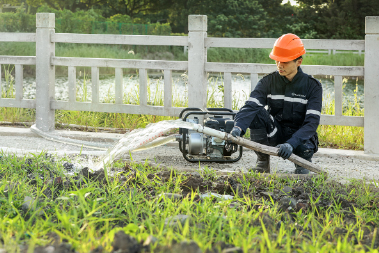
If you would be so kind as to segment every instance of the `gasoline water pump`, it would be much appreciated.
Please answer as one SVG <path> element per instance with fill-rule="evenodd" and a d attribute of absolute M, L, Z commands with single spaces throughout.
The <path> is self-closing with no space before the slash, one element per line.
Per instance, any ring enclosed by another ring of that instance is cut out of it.
<path fill-rule="evenodd" d="M 177 139 L 179 143 L 179 148 L 186 160 L 190 162 L 215 162 L 222 163 L 237 162 L 242 156 L 243 150 L 242 146 L 226 141 L 216 137 L 206 135 L 206 134 L 184 128 L 179 128 L 179 135 Z M 223 132 L 230 133 L 230 132 L 234 126 L 234 118 L 236 113 L 229 109 L 225 108 L 208 108 L 204 110 L 199 108 L 186 108 L 181 111 L 179 116 L 184 121 L 202 125 L 202 126 L 211 128 Z"/>

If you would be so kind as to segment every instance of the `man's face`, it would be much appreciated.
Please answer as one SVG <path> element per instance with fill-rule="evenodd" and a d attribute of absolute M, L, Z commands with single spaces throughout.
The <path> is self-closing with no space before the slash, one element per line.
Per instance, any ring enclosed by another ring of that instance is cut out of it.
<path fill-rule="evenodd" d="M 297 72 L 297 68 L 301 65 L 302 61 L 302 59 L 300 59 L 295 62 L 295 61 L 284 62 L 276 61 L 277 68 L 280 75 L 285 77 L 289 80 L 292 81 L 293 77 L 295 76 Z"/>

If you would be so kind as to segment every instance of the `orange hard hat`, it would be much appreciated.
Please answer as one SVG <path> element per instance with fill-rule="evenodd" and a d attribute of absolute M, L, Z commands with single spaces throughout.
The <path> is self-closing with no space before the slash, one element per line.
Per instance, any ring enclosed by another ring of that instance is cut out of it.
<path fill-rule="evenodd" d="M 302 55 L 306 52 L 303 44 L 301 40 L 298 36 L 294 34 L 289 33 L 283 35 L 277 39 L 269 56 L 272 59 L 276 61 L 287 62 L 294 60 Z"/>

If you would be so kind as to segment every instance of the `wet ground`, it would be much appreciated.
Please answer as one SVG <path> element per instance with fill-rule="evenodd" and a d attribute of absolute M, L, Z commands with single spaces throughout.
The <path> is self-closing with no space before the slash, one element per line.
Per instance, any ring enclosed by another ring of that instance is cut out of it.
<path fill-rule="evenodd" d="M 44 139 L 34 134 L 27 128 L 0 127 L 0 150 L 7 153 L 13 153 L 21 155 L 29 153 L 37 153 L 44 151 L 61 156 L 68 156 L 73 157 L 81 156 L 80 160 L 84 166 L 88 163 L 88 158 L 94 162 L 106 152 L 99 150 L 60 143 Z M 325 149 L 321 148 L 318 153 L 314 154 L 313 162 L 325 170 L 329 174 L 329 178 L 342 182 L 351 179 L 379 180 L 379 156 L 367 156 L 361 151 L 341 150 Z M 182 156 L 177 143 L 171 143 L 166 145 L 151 149 L 124 155 L 125 161 L 148 162 L 156 166 L 158 165 L 168 168 L 174 168 L 180 171 L 195 171 L 201 168 L 211 168 L 219 172 L 246 172 L 255 165 L 256 157 L 255 153 L 251 150 L 244 148 L 244 152 L 241 160 L 235 163 L 227 163 L 223 164 L 215 163 L 191 163 L 186 161 Z M 100 133 L 94 133 L 75 131 L 66 131 L 57 131 L 58 134 L 71 138 L 82 139 L 89 141 L 106 143 L 110 144 L 124 136 L 122 134 Z M 295 169 L 294 164 L 287 160 L 272 156 L 271 159 L 271 173 L 293 173 Z"/>
<path fill-rule="evenodd" d="M 134 153 L 130 156 L 126 155 L 126 159 L 142 162 L 147 159 L 155 165 L 159 165 L 170 168 L 171 167 L 179 170 L 195 170 L 206 167 L 215 169 L 220 172 L 246 172 L 253 167 L 256 161 L 256 154 L 251 150 L 244 148 L 244 152 L 241 160 L 235 163 L 227 163 L 223 164 L 217 163 L 190 163 L 183 158 L 179 149 L 174 145 L 167 146 L 158 148 Z M 358 179 L 379 180 L 379 162 L 362 159 L 358 159 L 347 155 L 342 156 L 336 155 L 318 154 L 316 153 L 313 159 L 313 163 L 323 168 L 328 174 L 329 178 L 342 182 L 353 178 Z M 293 173 L 295 169 L 294 163 L 275 156 L 271 156 L 271 173 Z"/>

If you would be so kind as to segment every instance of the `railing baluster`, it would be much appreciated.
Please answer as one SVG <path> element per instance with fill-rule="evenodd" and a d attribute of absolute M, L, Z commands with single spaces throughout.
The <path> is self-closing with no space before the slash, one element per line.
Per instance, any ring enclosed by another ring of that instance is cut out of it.
<path fill-rule="evenodd" d="M 17 101 L 21 101 L 23 98 L 23 66 L 19 64 L 16 64 L 15 67 L 15 90 L 16 94 L 15 97 Z"/>
<path fill-rule="evenodd" d="M 2 67 L 0 63 L 0 100 L 2 97 L 2 86 L 1 75 L 2 77 L 1 73 L 1 69 Z"/>
<path fill-rule="evenodd" d="M 123 69 L 121 68 L 115 68 L 115 103 L 118 104 L 123 104 Z"/>
<path fill-rule="evenodd" d="M 140 105 L 146 106 L 147 104 L 147 70 L 145 69 L 139 69 L 139 79 L 140 97 Z"/>
<path fill-rule="evenodd" d="M 164 107 L 168 108 L 172 107 L 172 71 L 170 70 L 164 70 Z"/>
<path fill-rule="evenodd" d="M 76 67 L 72 66 L 69 66 L 68 69 L 68 86 L 69 102 L 72 103 L 76 102 Z"/>
<path fill-rule="evenodd" d="M 92 103 L 97 104 L 95 103 L 99 103 L 99 68 L 97 67 L 91 67 L 91 71 L 92 89 Z"/>
<path fill-rule="evenodd" d="M 342 76 L 334 76 L 334 80 L 335 96 L 335 116 L 342 116 L 342 102 L 343 104 L 342 95 Z"/>
<path fill-rule="evenodd" d="M 231 73 L 229 72 L 225 72 L 224 75 L 224 107 L 230 109 L 232 109 L 232 80 Z"/>
<path fill-rule="evenodd" d="M 251 82 L 251 89 L 249 94 L 247 95 L 250 96 L 251 90 L 252 92 L 255 88 L 257 84 L 258 80 L 258 74 L 256 73 L 252 73 L 250 74 Z"/>

